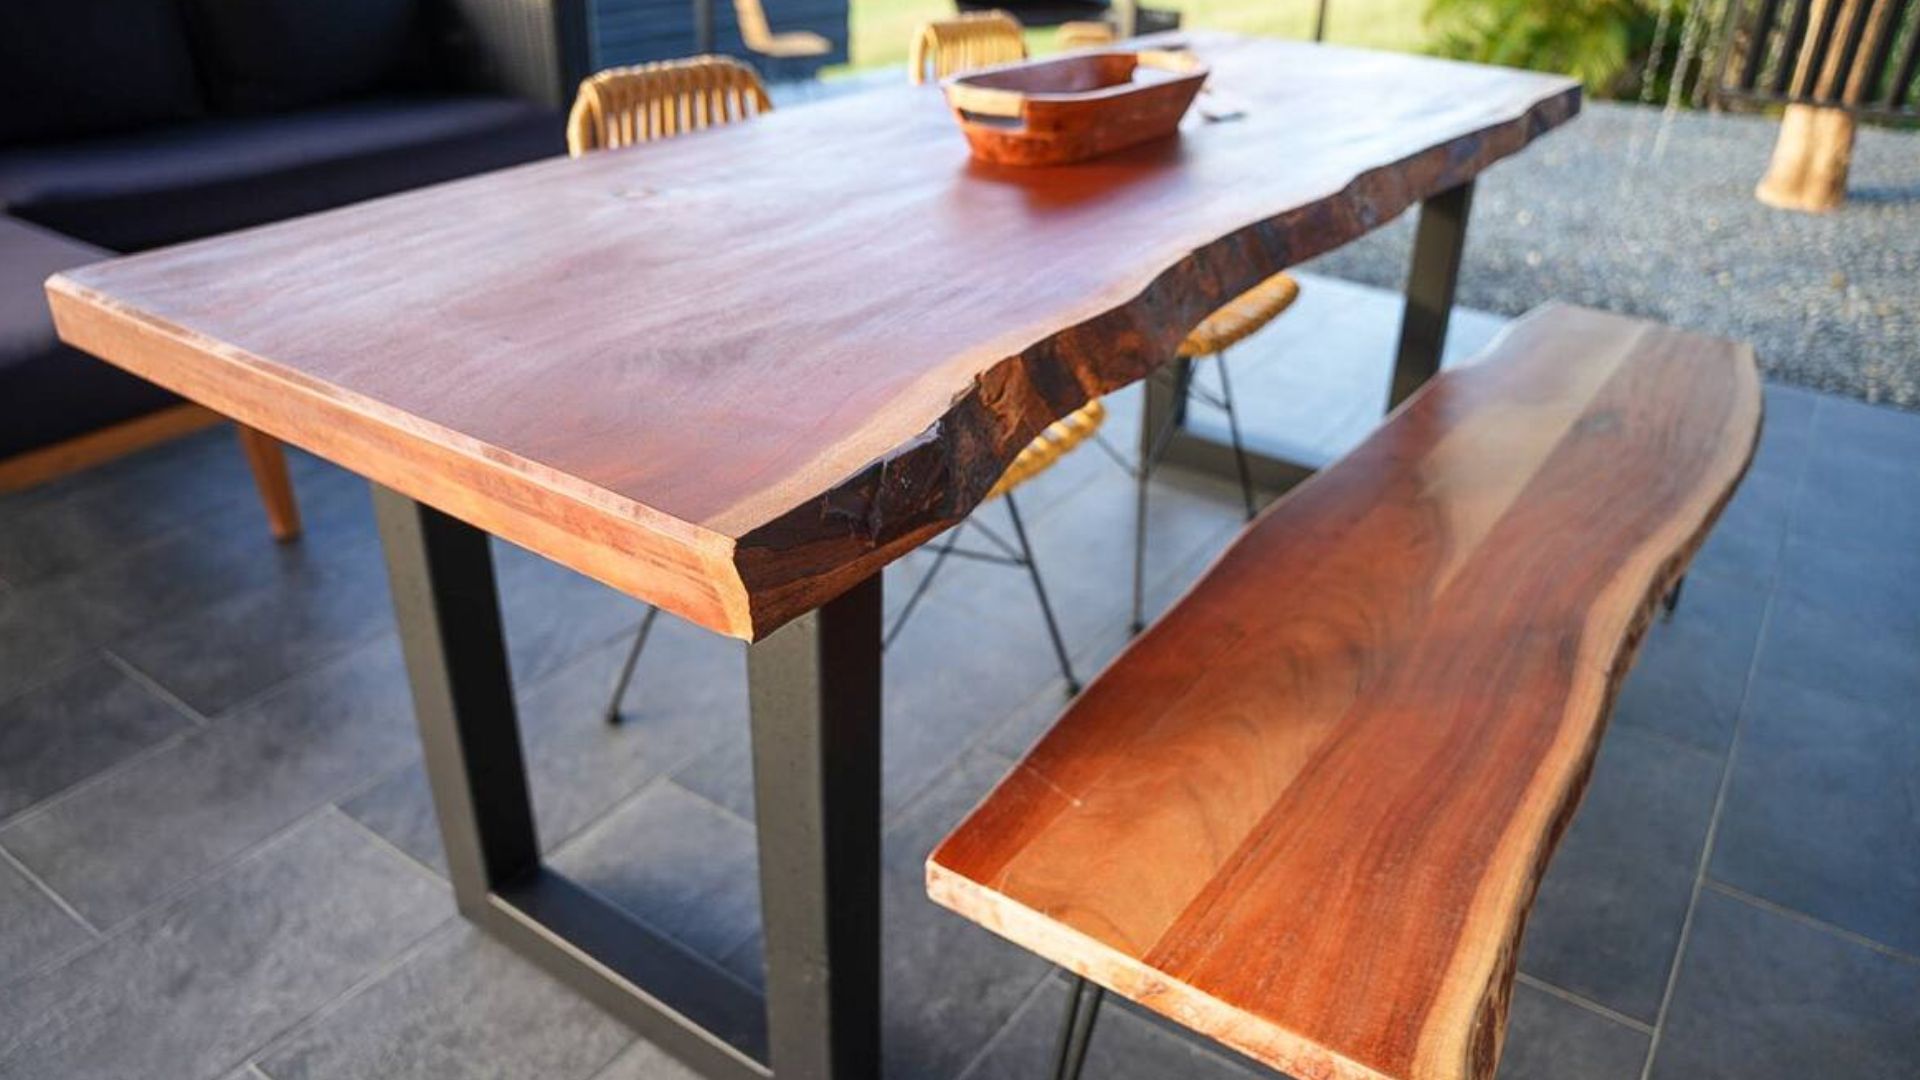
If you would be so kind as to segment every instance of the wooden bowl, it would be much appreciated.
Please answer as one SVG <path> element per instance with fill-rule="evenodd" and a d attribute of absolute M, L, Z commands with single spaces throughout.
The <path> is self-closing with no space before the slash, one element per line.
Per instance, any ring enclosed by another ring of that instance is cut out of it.
<path fill-rule="evenodd" d="M 1135 144 L 1172 135 L 1208 75 L 1208 68 L 1186 52 L 1115 50 L 1083 53 L 993 67 L 949 78 L 942 84 L 947 100 L 977 159 L 998 164 L 1020 166 L 1060 165 L 1102 156 Z"/>

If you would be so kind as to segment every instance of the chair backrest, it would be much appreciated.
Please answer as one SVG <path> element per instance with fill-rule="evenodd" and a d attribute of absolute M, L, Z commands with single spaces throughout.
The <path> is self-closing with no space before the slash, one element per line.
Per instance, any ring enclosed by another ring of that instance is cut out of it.
<path fill-rule="evenodd" d="M 1110 46 L 1116 42 L 1117 36 L 1113 26 L 1107 22 L 1087 21 L 1070 21 L 1060 25 L 1055 41 L 1059 49 L 1067 50 Z"/>
<path fill-rule="evenodd" d="M 1024 59 L 1027 55 L 1021 24 L 1015 17 L 1003 10 L 970 13 L 924 24 L 916 31 L 910 47 L 909 76 L 913 84 L 940 80 L 952 75 L 991 65 Z"/>
<path fill-rule="evenodd" d="M 754 69 L 731 57 L 703 56 L 606 70 L 582 82 L 568 120 L 569 153 L 577 157 L 589 151 L 637 144 L 736 121 L 773 110 L 772 103 Z"/>
<path fill-rule="evenodd" d="M 757 52 L 766 52 L 772 43 L 773 35 L 761 0 L 734 0 L 737 22 L 742 41 L 748 49 Z"/>

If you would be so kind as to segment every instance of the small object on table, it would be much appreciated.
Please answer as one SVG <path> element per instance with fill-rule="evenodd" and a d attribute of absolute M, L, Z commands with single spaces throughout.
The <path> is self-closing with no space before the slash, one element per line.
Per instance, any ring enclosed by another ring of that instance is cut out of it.
<path fill-rule="evenodd" d="M 1198 111 L 1202 119 L 1210 123 L 1219 123 L 1244 119 L 1247 114 L 1246 106 L 1240 99 L 1209 86 L 1204 88 L 1198 100 Z"/>
<path fill-rule="evenodd" d="M 945 94 L 976 158 L 996 164 L 1023 166 L 1061 165 L 1085 160 L 1174 134 L 1210 70 L 1186 52 L 1145 50 L 1087 53 L 1000 67 L 951 78 L 944 83 Z"/>

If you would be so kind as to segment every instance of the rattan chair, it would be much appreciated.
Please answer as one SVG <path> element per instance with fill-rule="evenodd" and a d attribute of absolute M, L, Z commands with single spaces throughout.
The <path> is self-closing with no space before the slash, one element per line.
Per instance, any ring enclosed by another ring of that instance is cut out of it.
<path fill-rule="evenodd" d="M 568 152 L 576 157 L 593 150 L 608 149 L 648 142 L 714 126 L 735 122 L 772 110 L 772 104 L 758 76 L 748 65 L 727 56 L 705 56 L 604 70 L 581 83 L 568 120 Z"/>
<path fill-rule="evenodd" d="M 1138 485 L 1131 628 L 1137 633 L 1143 628 L 1145 543 L 1150 478 L 1172 436 L 1175 419 L 1196 398 L 1226 413 L 1247 518 L 1253 518 L 1255 507 L 1253 485 L 1238 422 L 1225 355 L 1226 348 L 1258 330 L 1291 306 L 1298 293 L 1298 282 L 1284 272 L 1267 279 L 1206 318 L 1191 331 L 1178 350 L 1176 363 L 1156 377 L 1172 379 L 1179 403 L 1161 431 L 1152 433 L 1133 469 Z M 936 80 L 981 66 L 1021 59 L 1026 55 L 1020 22 L 1007 12 L 991 11 L 926 24 L 914 35 L 908 72 L 915 83 L 923 82 L 929 71 Z M 1192 360 L 1211 357 L 1217 361 L 1220 388 L 1217 395 L 1197 387 L 1192 377 Z M 1097 421 L 1086 429 L 1091 437 L 1099 427 Z M 1081 24 L 1105 29 L 1104 24 Z"/>
<path fill-rule="evenodd" d="M 603 71 L 582 83 L 569 119 L 569 146 L 572 156 L 661 139 L 690 131 L 744 120 L 774 108 L 755 72 L 744 64 L 727 57 L 707 56 Z M 985 498 L 1004 500 L 1015 538 L 1011 543 L 987 526 L 970 518 L 934 548 L 935 559 L 884 636 L 883 644 L 890 644 L 903 628 L 943 563 L 954 554 L 1021 567 L 1029 574 L 1046 627 L 1069 691 L 1077 694 L 1079 687 L 1012 491 L 1042 471 L 1097 430 L 1106 413 L 1097 401 L 1051 426 L 1022 450 Z M 659 610 L 649 606 L 617 674 L 604 715 L 611 724 L 620 722 L 620 708 Z M 973 552 L 956 546 L 955 535 L 969 526 L 995 543 L 996 553 Z"/>
<path fill-rule="evenodd" d="M 831 42 L 820 34 L 805 30 L 772 32 L 761 0 L 733 0 L 742 41 L 748 50 L 774 60 L 788 60 L 824 56 L 832 50 Z"/>
<path fill-rule="evenodd" d="M 1069 694 L 1078 694 L 1081 685 L 1074 672 L 1013 491 L 1044 472 L 1071 451 L 1092 438 L 1107 416 L 1103 402 L 1096 400 L 1053 423 L 1018 454 L 982 502 L 1000 501 L 1006 508 L 1013 538 L 1006 538 L 979 519 L 977 512 L 928 549 L 933 552 L 933 561 L 913 589 L 882 642 L 889 646 L 904 626 L 948 559 L 954 555 L 1023 570 L 1027 573 Z M 991 551 L 960 546 L 961 538 L 970 533 L 988 541 Z"/>
<path fill-rule="evenodd" d="M 1143 451 L 1135 468 L 1137 498 L 1131 630 L 1138 634 L 1144 627 L 1144 563 L 1151 473 L 1158 466 L 1185 407 L 1197 399 L 1223 412 L 1227 421 L 1246 517 L 1251 521 L 1256 510 L 1254 489 L 1233 395 L 1225 350 L 1267 325 L 1291 306 L 1299 294 L 1299 284 L 1285 272 L 1271 276 L 1204 319 L 1179 345 L 1176 363 L 1152 376 L 1171 383 L 1177 403 L 1160 428 L 1143 441 Z M 1218 393 L 1203 389 L 1195 382 L 1192 361 L 1211 357 L 1218 374 Z"/>
<path fill-rule="evenodd" d="M 952 18 L 925 23 L 916 31 L 910 45 L 909 76 L 912 83 L 938 82 L 950 76 L 988 66 L 1025 59 L 1027 55 L 1022 25 L 1014 16 L 1003 10 L 966 13 Z"/>
<path fill-rule="evenodd" d="M 1112 24 L 1102 21 L 1071 21 L 1060 24 L 1055 39 L 1056 46 L 1062 50 L 1071 50 L 1111 46 L 1117 42 L 1117 33 Z"/>

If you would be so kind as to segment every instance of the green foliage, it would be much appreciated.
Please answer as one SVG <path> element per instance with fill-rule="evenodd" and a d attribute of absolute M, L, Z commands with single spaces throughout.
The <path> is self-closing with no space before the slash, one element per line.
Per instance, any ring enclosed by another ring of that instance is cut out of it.
<path fill-rule="evenodd" d="M 1580 79 L 1592 93 L 1604 96 L 1631 96 L 1637 88 L 1640 71 L 1652 52 L 1662 3 L 1669 5 L 1669 38 L 1681 23 L 1687 0 L 1429 0 L 1426 21 L 1438 54 L 1474 61 L 1565 73 Z"/>

